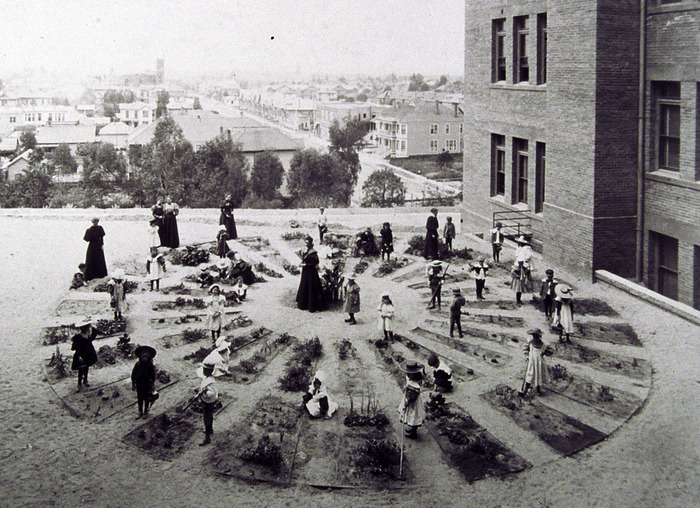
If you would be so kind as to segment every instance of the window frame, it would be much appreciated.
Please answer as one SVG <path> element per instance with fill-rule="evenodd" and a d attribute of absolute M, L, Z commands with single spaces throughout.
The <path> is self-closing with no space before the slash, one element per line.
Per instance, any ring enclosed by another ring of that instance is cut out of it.
<path fill-rule="evenodd" d="M 662 170 L 680 172 L 681 134 L 681 82 L 659 81 L 654 83 L 656 102 L 656 146 L 657 168 Z M 677 132 L 671 132 L 673 120 L 672 115 L 675 116 Z M 672 159 L 675 155 L 675 166 Z"/>
<path fill-rule="evenodd" d="M 529 16 L 517 16 L 513 18 L 513 83 L 529 83 L 530 77 L 530 69 L 528 57 L 529 27 Z"/>
<path fill-rule="evenodd" d="M 430 124 L 430 135 L 437 135 L 439 132 L 439 125 L 437 124 Z"/>
<path fill-rule="evenodd" d="M 506 18 L 492 19 L 492 83 L 505 82 L 507 78 L 507 65 L 505 44 L 506 34 Z"/>
<path fill-rule="evenodd" d="M 512 204 L 528 204 L 529 166 L 529 143 L 527 139 L 513 137 L 513 159 Z"/>
<path fill-rule="evenodd" d="M 546 177 L 546 144 L 542 142 L 536 142 L 535 147 L 535 196 L 534 213 L 543 213 L 543 205 L 545 201 Z"/>
<path fill-rule="evenodd" d="M 438 141 L 436 140 L 430 140 L 429 145 L 431 153 L 432 152 L 437 152 L 438 150 Z"/>
<path fill-rule="evenodd" d="M 506 163 L 506 136 L 501 134 L 493 133 L 491 135 L 491 197 L 500 196 L 505 197 Z"/>
<path fill-rule="evenodd" d="M 539 85 L 546 84 L 547 78 L 547 12 L 537 14 L 537 84 Z"/>

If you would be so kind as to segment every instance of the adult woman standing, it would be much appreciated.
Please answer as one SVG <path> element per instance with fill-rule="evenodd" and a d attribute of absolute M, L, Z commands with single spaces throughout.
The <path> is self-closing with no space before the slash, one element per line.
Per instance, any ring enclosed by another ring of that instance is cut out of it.
<path fill-rule="evenodd" d="M 164 215 L 163 198 L 159 196 L 155 205 L 151 209 L 154 223 L 157 227 L 159 239 L 160 240 L 158 246 L 164 245 L 163 242 L 163 223 Z"/>
<path fill-rule="evenodd" d="M 93 218 L 91 227 L 86 230 L 84 237 L 84 241 L 88 242 L 88 246 L 86 254 L 85 269 L 85 280 L 87 281 L 98 278 L 107 277 L 107 271 L 103 248 L 103 239 L 105 235 L 104 229 L 98 225 L 99 219 Z"/>
<path fill-rule="evenodd" d="M 299 309 L 314 312 L 321 310 L 325 307 L 322 290 L 321 281 L 318 272 L 319 259 L 317 251 L 313 247 L 313 239 L 309 236 L 306 240 L 306 249 L 302 252 L 301 259 L 302 272 L 296 299 L 297 303 Z"/>
<path fill-rule="evenodd" d="M 423 255 L 425 259 L 434 260 L 438 259 L 438 235 L 439 223 L 437 218 L 438 212 L 437 207 L 430 210 L 432 215 L 428 217 L 426 224 L 426 232 Z"/>
<path fill-rule="evenodd" d="M 234 217 L 233 212 L 234 207 L 231 194 L 227 194 L 221 206 L 221 212 L 219 224 L 225 226 L 228 234 L 229 239 L 237 239 L 237 233 L 235 221 Z"/>
<path fill-rule="evenodd" d="M 176 217 L 179 213 L 179 208 L 177 204 L 172 202 L 171 196 L 167 196 L 165 205 L 163 207 L 164 212 L 163 219 L 163 240 L 162 245 L 167 247 L 174 248 L 179 247 L 179 237 Z"/>

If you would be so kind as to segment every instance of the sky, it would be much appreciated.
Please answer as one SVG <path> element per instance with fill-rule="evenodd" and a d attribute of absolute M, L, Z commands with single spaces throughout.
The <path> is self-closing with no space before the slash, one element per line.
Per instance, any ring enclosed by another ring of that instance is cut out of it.
<path fill-rule="evenodd" d="M 78 76 L 103 74 L 113 70 L 117 73 L 153 71 L 157 57 L 165 57 L 166 77 L 234 72 L 240 78 L 250 73 L 273 73 L 304 76 L 315 74 L 365 74 L 374 75 L 422 73 L 427 76 L 446 74 L 456 76 L 463 75 L 464 21 L 464 0 L 225 0 L 0 0 L 0 76 L 30 68 Z"/>

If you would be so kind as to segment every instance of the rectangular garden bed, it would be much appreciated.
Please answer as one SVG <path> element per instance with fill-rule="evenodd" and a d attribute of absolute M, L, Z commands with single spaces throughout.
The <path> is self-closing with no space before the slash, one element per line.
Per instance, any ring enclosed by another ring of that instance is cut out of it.
<path fill-rule="evenodd" d="M 608 323 L 586 322 L 575 323 L 576 331 L 574 335 L 583 339 L 590 340 L 600 341 L 618 345 L 625 345 L 639 347 L 643 346 L 636 333 L 630 325 L 625 323 Z M 578 306 L 575 310 L 578 311 Z"/>
<path fill-rule="evenodd" d="M 511 357 L 491 350 L 478 345 L 471 344 L 461 339 L 453 338 L 418 327 L 411 331 L 421 337 L 439 342 L 457 351 L 478 359 L 495 367 L 500 367 L 510 362 Z"/>
<path fill-rule="evenodd" d="M 629 357 L 592 349 L 578 344 L 559 344 L 554 355 L 554 359 L 561 359 L 573 362 L 586 364 L 594 369 L 625 376 L 641 380 L 645 380 L 651 378 L 651 367 L 648 361 L 643 359 Z"/>
<path fill-rule="evenodd" d="M 569 455 L 603 439 L 606 435 L 597 430 L 592 428 L 569 416 L 553 409 L 541 403 L 536 399 L 523 399 L 519 397 L 516 391 L 504 385 L 500 385 L 495 389 L 480 396 L 498 410 L 509 416 L 514 422 L 524 429 L 534 433 L 540 439 L 556 450 L 565 455 Z"/>
<path fill-rule="evenodd" d="M 498 332 L 477 328 L 462 324 L 462 328 L 463 334 L 473 337 L 491 341 L 496 343 L 503 344 L 511 343 L 516 344 L 520 343 L 521 338 L 511 334 L 502 332 Z M 449 330 L 449 321 L 445 319 L 426 318 L 426 323 L 441 329 Z"/>
<path fill-rule="evenodd" d="M 110 307 L 109 300 L 105 299 L 65 299 L 57 307 L 54 313 L 56 316 L 91 315 L 106 314 L 112 312 Z"/>

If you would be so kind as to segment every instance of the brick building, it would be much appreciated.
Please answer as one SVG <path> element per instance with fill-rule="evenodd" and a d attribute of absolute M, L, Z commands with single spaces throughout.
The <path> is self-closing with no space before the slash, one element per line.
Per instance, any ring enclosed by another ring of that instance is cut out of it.
<path fill-rule="evenodd" d="M 700 50 L 697 34 L 700 27 L 700 1 L 693 0 L 466 0 L 465 51 L 465 90 L 464 217 L 486 228 L 492 224 L 494 212 L 511 211 L 529 221 L 534 243 L 545 256 L 589 278 L 599 268 L 622 276 L 642 278 L 650 288 L 689 305 L 699 306 L 700 248 L 700 199 L 698 99 L 700 95 Z"/>

